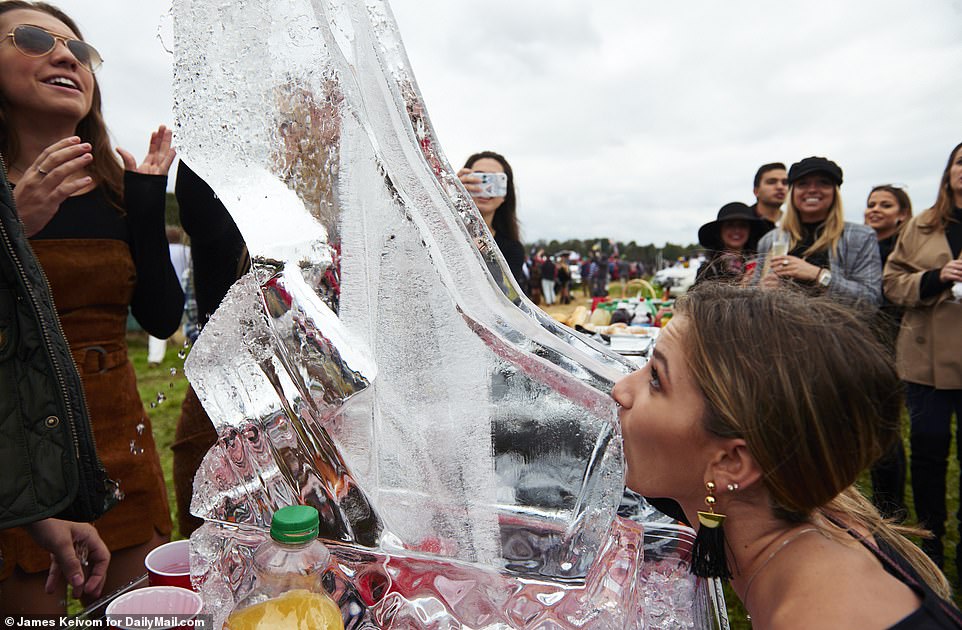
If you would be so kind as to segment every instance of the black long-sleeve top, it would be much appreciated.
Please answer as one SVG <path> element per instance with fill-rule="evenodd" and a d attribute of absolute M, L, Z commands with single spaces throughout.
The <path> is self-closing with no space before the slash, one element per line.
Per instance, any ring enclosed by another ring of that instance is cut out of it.
<path fill-rule="evenodd" d="M 939 277 L 941 269 L 928 270 L 923 274 L 920 286 L 920 296 L 922 300 L 933 297 L 948 289 L 953 282 L 942 282 Z M 955 220 L 949 222 L 946 228 L 946 237 L 949 243 L 953 258 L 958 258 L 962 250 L 962 209 L 954 208 L 952 215 Z"/>
<path fill-rule="evenodd" d="M 127 243 L 136 269 L 137 279 L 130 306 L 133 314 L 145 331 L 158 338 L 166 338 L 173 334 L 180 325 L 184 306 L 184 294 L 170 259 L 165 230 L 165 209 L 166 175 L 148 175 L 125 171 L 123 211 L 110 201 L 106 192 L 101 186 L 87 193 L 66 199 L 48 224 L 33 236 L 32 240 L 55 239 L 116 239 Z"/>
<path fill-rule="evenodd" d="M 179 206 L 182 226 L 191 239 L 191 250 L 194 278 L 194 285 L 200 327 L 205 325 L 232 285 L 245 270 L 243 266 L 247 256 L 246 245 L 240 232 L 226 208 L 206 182 L 181 161 L 178 169 L 175 192 Z"/>

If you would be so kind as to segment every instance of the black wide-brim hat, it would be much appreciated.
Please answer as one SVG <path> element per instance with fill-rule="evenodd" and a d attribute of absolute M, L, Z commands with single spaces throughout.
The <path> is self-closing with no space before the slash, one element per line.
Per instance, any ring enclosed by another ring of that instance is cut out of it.
<path fill-rule="evenodd" d="M 758 241 L 769 229 L 761 219 L 757 217 L 750 207 L 740 202 L 732 202 L 723 206 L 718 212 L 717 219 L 702 226 L 698 232 L 699 243 L 704 247 L 711 250 L 723 250 L 724 246 L 721 239 L 721 226 L 725 221 L 743 220 L 749 223 L 750 234 L 747 243 L 747 247 L 754 248 Z"/>

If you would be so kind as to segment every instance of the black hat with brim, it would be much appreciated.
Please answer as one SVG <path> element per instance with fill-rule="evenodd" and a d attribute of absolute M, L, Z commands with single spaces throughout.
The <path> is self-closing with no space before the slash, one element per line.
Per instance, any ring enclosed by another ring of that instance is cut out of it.
<path fill-rule="evenodd" d="M 753 247 L 768 230 L 766 225 L 746 204 L 739 202 L 732 202 L 723 206 L 718 212 L 717 219 L 702 226 L 698 232 L 699 243 L 704 247 L 711 250 L 721 250 L 725 248 L 721 238 L 721 230 L 722 224 L 728 221 L 742 220 L 749 223 L 750 232 L 747 246 Z"/>
<path fill-rule="evenodd" d="M 840 186 L 843 181 L 843 173 L 841 168 L 834 162 L 823 157 L 812 156 L 795 163 L 790 168 L 788 174 L 788 183 L 791 185 L 804 176 L 814 173 L 824 173 L 834 182 L 836 186 Z"/>

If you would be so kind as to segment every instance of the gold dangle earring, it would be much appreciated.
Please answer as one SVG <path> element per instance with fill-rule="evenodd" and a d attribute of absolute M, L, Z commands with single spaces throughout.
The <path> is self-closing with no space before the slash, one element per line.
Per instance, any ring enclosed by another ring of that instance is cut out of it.
<path fill-rule="evenodd" d="M 716 501 L 714 493 L 716 487 L 713 481 L 708 481 L 706 485 L 707 494 L 705 501 L 709 511 L 697 511 L 699 526 L 692 552 L 691 572 L 698 577 L 731 579 L 732 575 L 727 561 L 726 544 L 723 527 L 726 516 L 715 512 L 714 508 Z"/>

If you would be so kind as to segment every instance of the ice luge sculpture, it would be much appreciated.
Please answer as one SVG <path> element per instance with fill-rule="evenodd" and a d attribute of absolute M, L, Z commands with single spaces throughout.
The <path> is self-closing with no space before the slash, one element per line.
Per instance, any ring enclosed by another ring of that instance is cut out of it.
<path fill-rule="evenodd" d="M 250 557 L 275 508 L 300 501 L 317 506 L 338 564 L 329 577 L 352 627 L 646 627 L 639 593 L 643 532 L 639 524 L 613 516 L 624 486 L 621 441 L 609 387 L 633 366 L 548 319 L 521 296 L 489 233 L 438 147 L 388 7 L 381 2 L 301 0 L 175 0 L 175 118 L 179 152 L 214 189 L 246 238 L 254 270 L 233 288 L 193 349 L 186 372 L 222 437 L 197 474 L 192 512 L 209 522 L 192 536 L 192 568 L 212 611 L 221 613 L 250 586 Z M 690 598 L 674 598 L 680 618 L 695 623 Z M 666 581 L 690 589 L 692 579 L 676 571 Z"/>

